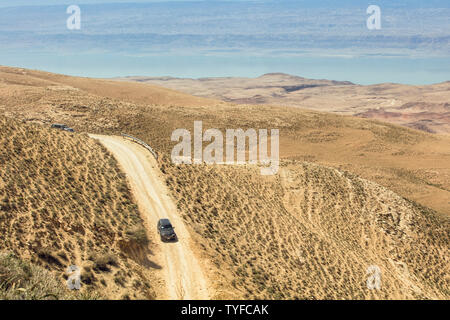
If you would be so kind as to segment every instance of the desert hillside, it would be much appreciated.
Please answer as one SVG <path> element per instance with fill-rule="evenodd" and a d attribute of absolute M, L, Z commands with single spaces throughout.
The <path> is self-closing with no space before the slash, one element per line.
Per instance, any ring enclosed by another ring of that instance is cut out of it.
<path fill-rule="evenodd" d="M 432 211 L 406 200 L 387 189 L 349 173 L 305 162 L 285 161 L 278 176 L 262 179 L 257 168 L 200 166 L 164 167 L 168 175 L 167 181 L 177 200 L 180 212 L 195 232 L 199 242 L 216 266 L 217 297 L 234 297 L 266 299 L 449 299 L 449 223 L 437 219 Z M 374 265 L 381 269 L 383 290 L 370 290 L 366 287 L 367 269 Z"/>
<path fill-rule="evenodd" d="M 32 263 L 28 260 L 19 258 L 15 254 L 8 252 L 0 252 L 0 300 L 68 300 L 81 299 L 86 300 L 101 299 L 100 295 L 94 292 L 84 291 L 82 293 L 75 291 L 69 291 L 67 288 L 55 274 L 38 265 Z"/>
<path fill-rule="evenodd" d="M 0 78 L 0 86 L 8 91 L 4 86 L 7 86 L 12 89 L 22 86 L 33 87 L 43 87 L 49 90 L 79 90 L 99 96 L 120 99 L 130 102 L 148 104 L 195 106 L 209 104 L 220 103 L 221 102 L 210 99 L 201 98 L 186 94 L 159 86 L 146 85 L 137 83 L 119 83 L 116 81 L 100 80 L 88 78 L 74 77 L 33 70 L 0 66 L 0 74 L 5 75 Z"/>
<path fill-rule="evenodd" d="M 0 71 L 0 111 L 6 116 L 49 125 L 54 122 L 65 123 L 79 131 L 94 133 L 119 134 L 123 132 L 132 134 L 143 139 L 159 150 L 169 153 L 173 144 L 170 140 L 171 132 L 178 128 L 192 129 L 194 120 L 203 120 L 205 128 L 280 128 L 280 154 L 282 158 L 308 161 L 350 171 L 370 180 L 377 182 L 401 195 L 446 215 L 450 214 L 450 165 L 450 137 L 406 129 L 386 123 L 327 113 L 309 111 L 297 108 L 247 105 L 234 105 L 204 101 L 194 106 L 188 106 L 166 98 L 161 100 L 153 98 L 154 87 L 139 83 L 149 94 L 148 100 L 152 103 L 136 103 L 134 94 L 124 93 L 128 98 L 120 99 L 91 93 L 101 90 L 104 84 L 97 87 L 101 80 L 82 79 L 19 69 L 3 67 Z M 84 82 L 89 90 L 69 85 Z M 115 81 L 115 85 L 120 87 L 121 82 Z M 62 77 L 64 82 L 58 82 Z M 104 81 L 108 86 L 110 81 Z"/>
<path fill-rule="evenodd" d="M 65 77 L 44 73 L 45 77 L 38 72 L 4 67 L 0 69 L 0 112 L 9 117 L 37 123 L 29 127 L 53 133 L 43 127 L 55 122 L 65 123 L 76 130 L 77 148 L 100 149 L 101 154 L 93 165 L 103 167 L 114 162 L 109 154 L 80 132 L 120 135 L 121 131 L 139 137 L 151 145 L 159 153 L 158 164 L 178 209 L 195 241 L 196 254 L 212 262 L 208 277 L 215 289 L 215 298 L 301 298 L 314 299 L 449 298 L 449 259 L 450 137 L 406 128 L 378 121 L 288 107 L 240 105 L 203 100 L 191 105 L 183 105 L 182 101 L 159 100 L 151 98 L 154 87 L 140 84 L 150 97 L 136 102 L 127 90 L 122 96 L 102 94 L 103 81 Z M 203 120 L 203 128 L 280 128 L 280 149 L 282 167 L 278 175 L 264 178 L 254 166 L 174 166 L 170 160 L 170 152 L 175 143 L 170 141 L 172 130 L 179 128 L 192 129 L 194 120 Z M 377 265 L 383 273 L 382 291 L 368 290 L 365 284 L 367 267 Z M 124 182 L 114 165 L 114 170 L 99 170 L 93 185 L 103 185 L 109 178 L 103 176 L 113 171 Z M 92 87 L 88 90 L 77 84 L 79 80 Z M 58 132 L 63 137 L 73 137 L 69 133 Z M 152 248 L 158 249 L 159 243 L 154 243 Z M 96 193 L 100 198 L 103 188 Z M 12 241 L 7 247 L 15 248 Z M 97 205 L 110 205 L 109 201 Z M 108 207 L 105 212 L 117 209 Z M 122 82 L 117 81 L 118 91 Z"/>
<path fill-rule="evenodd" d="M 450 133 L 450 82 L 431 85 L 417 86 L 403 85 L 390 83 L 365 86 L 341 81 L 319 80 L 308 79 L 281 73 L 263 75 L 256 78 L 203 78 L 199 79 L 136 77 L 120 78 L 125 80 L 162 86 L 201 97 L 212 98 L 234 103 L 245 104 L 257 104 L 284 105 L 348 115 L 381 120 L 433 133 Z"/>
<path fill-rule="evenodd" d="M 53 274 L 64 289 L 67 266 L 75 265 L 80 268 L 84 294 L 106 298 L 154 298 L 155 280 L 142 257 L 147 256 L 148 242 L 143 224 L 124 176 L 119 169 L 115 160 L 102 146 L 85 135 L 69 133 L 34 124 L 27 124 L 0 116 L 0 139 L 2 147 L 0 151 L 0 212 L 0 250 L 4 256 L 12 253 L 16 257 L 47 269 Z M 61 297 L 71 296 L 67 290 Z"/>

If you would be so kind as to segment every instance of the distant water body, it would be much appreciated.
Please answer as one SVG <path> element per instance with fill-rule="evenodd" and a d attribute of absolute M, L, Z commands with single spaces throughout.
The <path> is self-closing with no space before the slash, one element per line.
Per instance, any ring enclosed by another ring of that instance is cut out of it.
<path fill-rule="evenodd" d="M 450 80 L 450 5 L 448 0 L 397 0 L 376 0 L 382 9 L 382 29 L 370 31 L 367 27 L 367 7 L 370 2 L 358 0 L 311 0 L 281 1 L 277 0 L 201 1 L 159 1 L 114 0 L 121 3 L 106 3 L 112 0 L 80 0 L 80 30 L 67 29 L 67 5 L 73 3 L 68 0 L 17 0 L 8 2 L 10 7 L 0 6 L 0 64 L 29 68 L 71 75 L 104 78 L 131 76 L 166 76 L 196 78 L 207 77 L 256 77 L 266 73 L 281 72 L 316 79 L 345 80 L 360 84 L 371 84 L 389 82 L 409 84 L 429 84 Z"/>
<path fill-rule="evenodd" d="M 364 85 L 389 82 L 418 85 L 438 83 L 450 80 L 450 57 L 428 58 L 388 57 L 313 57 L 291 56 L 256 56 L 231 54 L 193 55 L 175 55 L 155 54 L 144 56 L 138 56 L 119 54 L 75 54 L 71 55 L 12 53 L 0 52 L 0 64 L 52 72 L 70 75 L 100 78 L 107 78 L 129 76 L 166 76 L 191 78 L 214 77 L 256 77 L 266 73 L 281 72 L 313 79 L 345 80 Z"/>

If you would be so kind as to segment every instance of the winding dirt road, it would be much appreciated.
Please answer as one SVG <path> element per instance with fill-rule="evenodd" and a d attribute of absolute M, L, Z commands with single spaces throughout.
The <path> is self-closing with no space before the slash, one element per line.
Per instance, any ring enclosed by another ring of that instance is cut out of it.
<path fill-rule="evenodd" d="M 147 224 L 152 228 L 148 231 L 159 240 L 156 227 L 158 219 L 169 218 L 175 228 L 179 241 L 175 243 L 160 243 L 160 250 L 155 250 L 156 262 L 161 265 L 166 289 L 161 299 L 209 299 L 207 283 L 199 263 L 191 249 L 191 239 L 182 219 L 177 213 L 177 209 L 169 195 L 156 161 L 151 155 L 149 151 L 137 144 L 121 137 L 110 136 L 90 135 L 91 137 L 99 140 L 115 157 L 126 174 L 137 202 L 140 211 L 147 219 Z"/>

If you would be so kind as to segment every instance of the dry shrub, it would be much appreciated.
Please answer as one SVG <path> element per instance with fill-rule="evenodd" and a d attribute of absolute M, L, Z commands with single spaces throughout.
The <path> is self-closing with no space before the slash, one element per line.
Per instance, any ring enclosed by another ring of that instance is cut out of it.
<path fill-rule="evenodd" d="M 7 250 L 15 253 L 18 257 L 26 259 L 51 271 L 59 277 L 71 265 L 81 264 L 80 268 L 89 263 L 88 256 L 93 253 L 97 257 L 95 272 L 101 273 L 112 268 L 132 270 L 131 278 L 148 282 L 151 274 L 140 271 L 142 266 L 122 254 L 119 242 L 123 236 L 123 231 L 135 226 L 137 239 L 142 242 L 146 239 L 137 230 L 142 227 L 142 220 L 133 199 L 124 174 L 120 171 L 114 158 L 103 146 L 84 134 L 69 133 L 35 124 L 28 124 L 5 117 L 0 117 L 0 183 L 0 232 L 2 236 L 0 243 L 0 250 Z M 91 274 L 84 274 L 83 292 L 90 292 L 99 289 Z M 115 286 L 111 280 L 111 289 L 102 293 L 105 297 L 118 298 L 123 294 L 122 286 Z M 152 289 L 143 288 L 141 292 L 135 292 L 136 297 L 146 297 L 152 294 Z"/>

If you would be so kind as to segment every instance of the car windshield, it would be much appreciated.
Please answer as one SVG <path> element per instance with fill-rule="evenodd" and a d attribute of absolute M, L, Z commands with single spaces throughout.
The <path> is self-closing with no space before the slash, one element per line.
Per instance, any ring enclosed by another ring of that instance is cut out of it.
<path fill-rule="evenodd" d="M 164 229 L 172 229 L 172 225 L 168 224 L 166 225 L 165 225 L 160 226 Z"/>

